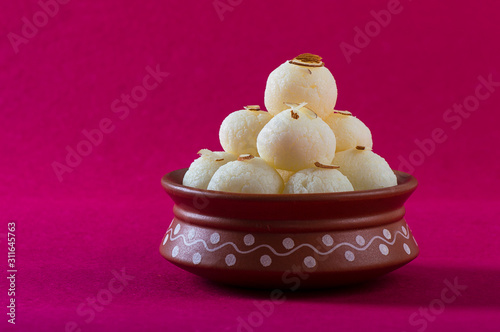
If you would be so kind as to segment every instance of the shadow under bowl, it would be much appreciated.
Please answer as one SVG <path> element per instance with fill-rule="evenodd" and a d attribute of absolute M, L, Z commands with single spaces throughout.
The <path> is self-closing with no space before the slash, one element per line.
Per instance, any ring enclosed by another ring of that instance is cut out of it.
<path fill-rule="evenodd" d="M 167 173 L 160 182 L 174 202 L 174 217 L 160 245 L 160 253 L 168 260 L 182 269 L 217 282 L 245 287 L 290 289 L 330 287 L 356 283 L 372 279 L 398 268 L 414 259 L 419 253 L 418 247 L 404 218 L 405 212 L 404 203 L 417 187 L 417 181 L 413 176 L 395 170 L 398 181 L 396 186 L 373 190 L 333 193 L 299 194 L 244 194 L 204 190 L 183 186 L 182 180 L 187 168 Z"/>

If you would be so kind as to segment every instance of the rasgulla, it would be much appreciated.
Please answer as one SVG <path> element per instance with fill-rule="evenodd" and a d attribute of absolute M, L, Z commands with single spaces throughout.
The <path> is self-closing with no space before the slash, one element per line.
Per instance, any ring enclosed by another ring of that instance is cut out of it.
<path fill-rule="evenodd" d="M 340 166 L 340 171 L 349 179 L 355 190 L 363 190 L 376 189 L 398 185 L 396 176 L 385 159 L 375 153 L 360 146 L 358 147 L 337 153 L 334 158 L 333 163 Z"/>
<path fill-rule="evenodd" d="M 282 178 L 274 168 L 270 166 L 260 158 L 247 154 L 245 155 L 240 155 L 237 160 L 228 163 L 222 166 L 216 171 L 207 187 L 208 190 L 212 190 L 239 193 L 277 194 L 282 192 L 284 185 Z"/>
<path fill-rule="evenodd" d="M 206 189 L 213 175 L 219 167 L 231 161 L 236 160 L 237 156 L 231 154 L 226 152 L 213 152 L 207 149 L 202 149 L 197 153 L 201 156 L 193 161 L 184 176 L 183 181 L 183 185 L 202 189 Z"/>
<path fill-rule="evenodd" d="M 318 116 L 324 119 L 327 115 L 329 111 L 333 110 L 336 103 L 338 94 L 336 82 L 332 74 L 324 65 L 319 56 L 307 53 L 298 56 L 292 60 L 287 61 L 271 72 L 267 80 L 265 91 L 265 105 L 267 110 L 274 116 L 287 109 L 283 102 L 292 103 L 298 103 L 307 102 L 309 108 L 318 114 Z"/>

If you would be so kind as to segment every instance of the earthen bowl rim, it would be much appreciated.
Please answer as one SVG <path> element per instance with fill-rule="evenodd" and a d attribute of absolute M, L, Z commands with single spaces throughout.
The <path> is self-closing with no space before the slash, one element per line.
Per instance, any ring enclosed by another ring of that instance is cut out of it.
<path fill-rule="evenodd" d="M 322 193 L 281 194 L 264 194 L 242 193 L 237 193 L 209 190 L 190 187 L 183 185 L 173 178 L 176 175 L 181 173 L 181 180 L 188 168 L 182 168 L 170 172 L 164 175 L 161 180 L 162 187 L 166 190 L 185 195 L 203 195 L 205 198 L 260 201 L 298 201 L 339 200 L 360 200 L 377 198 L 381 197 L 398 196 L 407 193 L 411 193 L 416 189 L 418 182 L 416 178 L 410 174 L 401 171 L 393 170 L 397 178 L 398 184 L 394 186 L 377 189 L 352 191 L 346 192 Z"/>

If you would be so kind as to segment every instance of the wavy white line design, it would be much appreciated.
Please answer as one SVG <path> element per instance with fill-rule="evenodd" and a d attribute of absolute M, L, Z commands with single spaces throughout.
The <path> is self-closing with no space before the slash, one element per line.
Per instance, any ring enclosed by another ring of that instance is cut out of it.
<path fill-rule="evenodd" d="M 166 233 L 165 237 L 170 236 L 170 241 L 172 242 L 182 237 L 185 246 L 191 246 L 201 242 L 207 252 L 215 252 L 226 246 L 232 246 L 237 253 L 244 254 L 248 254 L 262 248 L 267 248 L 275 255 L 280 257 L 287 256 L 304 247 L 308 247 L 318 254 L 321 255 L 328 255 L 343 246 L 347 246 L 359 251 L 364 251 L 369 248 L 374 241 L 378 239 L 392 246 L 396 242 L 398 234 L 399 235 L 408 240 L 410 236 L 410 232 L 405 229 L 404 234 L 400 231 L 397 231 L 394 236 L 392 241 L 388 241 L 386 238 L 379 236 L 374 236 L 367 244 L 362 247 L 358 247 L 348 242 L 343 242 L 336 245 L 326 252 L 319 252 L 313 245 L 306 243 L 302 244 L 286 252 L 282 253 L 277 252 L 274 248 L 266 244 L 262 244 L 248 250 L 240 250 L 234 242 L 227 242 L 213 248 L 209 248 L 206 242 L 202 239 L 197 239 L 189 243 L 183 233 L 176 236 L 172 236 L 172 230 L 170 227 Z"/>

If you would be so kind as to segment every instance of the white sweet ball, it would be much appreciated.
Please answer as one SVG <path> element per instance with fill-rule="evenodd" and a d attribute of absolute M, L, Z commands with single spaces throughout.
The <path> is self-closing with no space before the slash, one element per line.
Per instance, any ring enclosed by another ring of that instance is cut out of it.
<path fill-rule="evenodd" d="M 325 122 L 330 126 L 336 137 L 336 153 L 360 146 L 364 146 L 370 149 L 373 147 L 372 135 L 370 129 L 359 119 L 351 115 L 351 113 L 346 111 L 330 111 L 328 116 L 326 117 Z"/>
<path fill-rule="evenodd" d="M 285 184 L 286 184 L 289 179 L 295 172 L 291 171 L 284 170 L 280 169 L 276 169 L 277 172 L 279 173 L 283 180 Z"/>
<path fill-rule="evenodd" d="M 363 190 L 376 189 L 398 185 L 396 176 L 385 159 L 369 150 L 358 150 L 358 147 L 337 153 L 333 161 L 333 164 L 340 166 L 340 171 L 349 179 L 355 190 Z"/>
<path fill-rule="evenodd" d="M 184 176 L 183 181 L 183 185 L 202 189 L 206 189 L 213 175 L 217 170 L 220 167 L 228 163 L 237 159 L 237 156 L 231 154 L 226 152 L 213 152 L 207 149 L 203 149 L 198 152 L 201 156 L 193 161 Z"/>
<path fill-rule="evenodd" d="M 298 171 L 307 168 L 313 167 L 315 162 L 319 162 L 323 164 L 330 164 L 335 154 L 336 140 L 334 134 L 328 125 L 320 118 L 301 104 L 301 105 L 282 112 L 275 116 L 266 124 L 257 137 L 257 147 L 260 157 L 262 158 L 272 166 L 276 168 L 291 171 Z"/>
<path fill-rule="evenodd" d="M 286 194 L 315 193 L 340 192 L 350 191 L 354 190 L 352 185 L 346 176 L 336 169 L 317 167 L 302 170 L 291 176 L 285 186 L 283 193 Z"/>
<path fill-rule="evenodd" d="M 292 60 L 287 61 L 274 70 L 268 77 L 265 90 L 265 105 L 267 110 L 274 116 L 287 108 L 284 102 L 293 103 L 298 103 L 307 102 L 310 109 L 317 113 L 319 117 L 325 118 L 328 111 L 333 110 L 336 103 L 338 91 L 335 80 L 331 72 L 324 66 L 319 57 L 312 55 L 311 62 L 306 61 L 308 58 L 301 55 Z M 317 57 L 318 62 L 314 62 L 315 57 Z M 315 67 L 309 65 L 319 65 L 321 66 Z M 301 58 L 305 61 L 297 60 Z"/>
<path fill-rule="evenodd" d="M 249 155 L 241 155 L 238 160 L 227 163 L 218 169 L 213 176 L 207 188 L 209 190 L 243 193 L 278 194 L 283 191 L 284 184 L 282 179 L 275 169 L 268 165 L 265 161 L 260 158 Z"/>
<path fill-rule="evenodd" d="M 258 152 L 256 146 L 256 139 L 261 129 L 271 120 L 272 116 L 269 112 L 261 111 L 257 105 L 254 106 L 248 106 L 243 110 L 236 111 L 228 115 L 223 121 L 220 127 L 219 134 L 220 144 L 225 151 L 236 155 L 245 154 L 251 154 L 258 157 Z"/>

